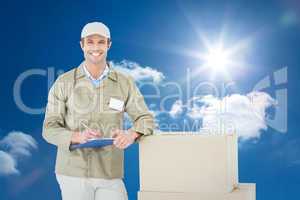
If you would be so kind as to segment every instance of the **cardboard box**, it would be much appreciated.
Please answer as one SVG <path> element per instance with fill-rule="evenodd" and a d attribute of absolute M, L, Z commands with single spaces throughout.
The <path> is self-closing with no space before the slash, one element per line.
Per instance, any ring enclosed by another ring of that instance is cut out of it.
<path fill-rule="evenodd" d="M 256 188 L 255 184 L 239 184 L 237 188 L 231 192 L 229 193 L 224 194 L 216 193 L 195 193 L 173 192 L 152 192 L 142 191 L 138 192 L 138 200 L 255 200 L 256 198 Z M 216 190 L 218 190 L 217 187 Z"/>
<path fill-rule="evenodd" d="M 232 191 L 238 185 L 238 171 L 237 138 L 236 134 L 226 135 L 202 135 L 198 133 L 186 133 L 182 132 L 176 133 L 166 133 L 145 137 L 140 143 L 139 148 L 140 170 L 140 191 L 146 191 L 165 192 L 203 193 L 205 194 L 216 193 L 224 194 Z"/>

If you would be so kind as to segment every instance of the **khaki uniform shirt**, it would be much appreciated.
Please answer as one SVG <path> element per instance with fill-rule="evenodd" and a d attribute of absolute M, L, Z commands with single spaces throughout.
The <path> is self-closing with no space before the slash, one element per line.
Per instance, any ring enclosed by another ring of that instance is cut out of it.
<path fill-rule="evenodd" d="M 82 63 L 80 66 L 65 73 L 58 77 L 49 92 L 48 100 L 43 127 L 43 136 L 46 141 L 57 146 L 57 155 L 55 169 L 56 173 L 65 175 L 81 177 L 106 178 L 106 179 L 123 178 L 123 163 L 124 151 L 119 149 L 112 145 L 100 148 L 95 148 L 77 149 L 70 152 L 69 148 L 71 141 L 71 137 L 74 131 L 81 131 L 86 130 L 84 124 L 91 128 L 102 132 L 105 137 L 112 137 L 111 132 L 113 128 L 123 129 L 123 116 L 126 111 L 133 123 L 132 129 L 143 136 L 152 134 L 154 127 L 154 120 L 152 115 L 149 111 L 139 90 L 136 86 L 132 78 L 117 71 L 110 67 L 109 73 L 99 86 L 95 87 L 85 74 Z M 110 104 L 112 99 L 124 102 L 123 109 L 115 109 Z"/>

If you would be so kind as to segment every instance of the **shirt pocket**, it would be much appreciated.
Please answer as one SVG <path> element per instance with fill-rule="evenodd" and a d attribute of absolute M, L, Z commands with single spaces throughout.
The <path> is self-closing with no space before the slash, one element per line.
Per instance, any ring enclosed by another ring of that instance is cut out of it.
<path fill-rule="evenodd" d="M 104 107 L 103 107 L 105 112 L 118 113 L 122 113 L 124 112 L 125 104 L 125 99 L 121 97 L 123 96 L 117 95 L 109 95 L 104 98 Z M 122 106 L 119 105 L 122 103 Z"/>
<path fill-rule="evenodd" d="M 124 101 L 121 96 L 111 95 L 104 97 L 104 99 L 103 112 L 99 113 L 98 115 L 99 119 L 101 122 L 103 127 L 103 131 L 106 133 L 105 136 L 110 137 L 110 131 L 114 128 L 116 128 L 121 129 L 123 124 L 123 119 L 124 109 L 124 105 L 122 110 L 118 110 L 113 108 L 109 105 L 112 97 L 113 98 L 122 101 Z"/>

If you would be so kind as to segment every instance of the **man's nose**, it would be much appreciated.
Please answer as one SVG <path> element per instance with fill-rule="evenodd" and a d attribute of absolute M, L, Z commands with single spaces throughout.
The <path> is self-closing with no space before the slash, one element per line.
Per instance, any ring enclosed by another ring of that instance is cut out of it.
<path fill-rule="evenodd" d="M 99 51 L 101 49 L 97 47 L 94 47 L 90 49 L 93 51 Z"/>
<path fill-rule="evenodd" d="M 91 46 L 91 50 L 96 51 L 100 50 L 100 45 L 99 44 L 95 44 Z"/>

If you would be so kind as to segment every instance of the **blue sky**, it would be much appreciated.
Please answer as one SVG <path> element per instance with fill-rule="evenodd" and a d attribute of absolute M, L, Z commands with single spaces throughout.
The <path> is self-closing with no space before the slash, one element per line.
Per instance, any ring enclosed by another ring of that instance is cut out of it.
<path fill-rule="evenodd" d="M 60 71 L 66 71 L 78 65 L 83 59 L 79 43 L 80 31 L 85 24 L 92 21 L 101 21 L 110 26 L 113 44 L 108 57 L 115 65 L 128 68 L 141 78 L 136 82 L 140 85 L 148 81 L 153 82 L 153 77 L 161 77 L 161 81 L 156 82 L 156 86 L 161 89 L 161 98 L 177 92 L 162 86 L 168 82 L 176 82 L 182 87 L 183 93 L 182 98 L 172 98 L 164 104 L 167 111 L 171 111 L 175 101 L 180 99 L 183 106 L 192 96 L 188 96 L 186 77 L 189 69 L 193 76 L 190 81 L 192 88 L 205 81 L 213 83 L 220 89 L 223 82 L 228 82 L 228 77 L 219 71 L 211 81 L 212 69 L 200 70 L 204 60 L 191 56 L 190 52 L 203 53 L 206 49 L 203 38 L 213 43 L 219 39 L 221 33 L 223 33 L 224 45 L 228 49 L 247 40 L 246 48 L 242 48 L 232 57 L 234 61 L 241 59 L 245 62 L 236 68 L 229 66 L 226 70 L 234 84 L 234 88 L 224 95 L 235 93 L 245 97 L 259 81 L 268 76 L 272 84 L 276 82 L 273 73 L 287 66 L 287 83 L 279 86 L 272 86 L 264 91 L 276 100 L 277 89 L 288 89 L 287 112 L 287 130 L 284 134 L 275 127 L 262 128 L 267 122 L 249 132 L 251 137 L 240 141 L 239 154 L 239 170 L 240 182 L 257 182 L 257 200 L 288 200 L 299 199 L 300 173 L 300 140 L 297 127 L 299 120 L 299 104 L 298 95 L 299 91 L 300 33 L 300 3 L 291 0 L 265 1 L 254 0 L 250 2 L 234 0 L 220 1 L 123 1 L 112 0 L 110 1 L 80 1 L 76 2 L 64 1 L 13 1 L 1 4 L 1 47 L 2 75 L 0 87 L 1 95 L 1 108 L 0 139 L 0 151 L 9 152 L 9 147 L 3 147 L 3 141 L 13 131 L 20 131 L 32 137 L 25 137 L 30 155 L 18 154 L 17 163 L 18 175 L 0 175 L 0 199 L 59 199 L 59 191 L 53 172 L 56 149 L 44 141 L 41 136 L 43 114 L 34 115 L 23 112 L 16 104 L 13 93 L 16 80 L 22 73 L 32 69 L 38 69 L 44 72 L 52 68 L 56 74 Z M 21 89 L 21 96 L 24 103 L 32 108 L 39 108 L 45 106 L 47 99 L 47 77 L 35 75 L 30 77 L 23 82 Z M 138 188 L 138 146 L 135 145 L 126 150 L 126 175 L 125 180 L 130 199 L 134 199 Z M 189 119 L 189 112 L 184 110 L 175 119 L 167 113 L 157 115 L 158 122 L 169 124 Z M 146 98 L 147 103 L 153 111 L 160 112 L 158 105 L 162 98 L 154 99 Z M 264 104 L 261 108 L 265 108 L 272 121 L 278 113 Z M 143 87 L 142 91 L 144 95 L 153 93 L 152 87 Z M 258 124 L 251 119 L 244 129 Z M 130 64 L 135 63 L 131 69 Z"/>

